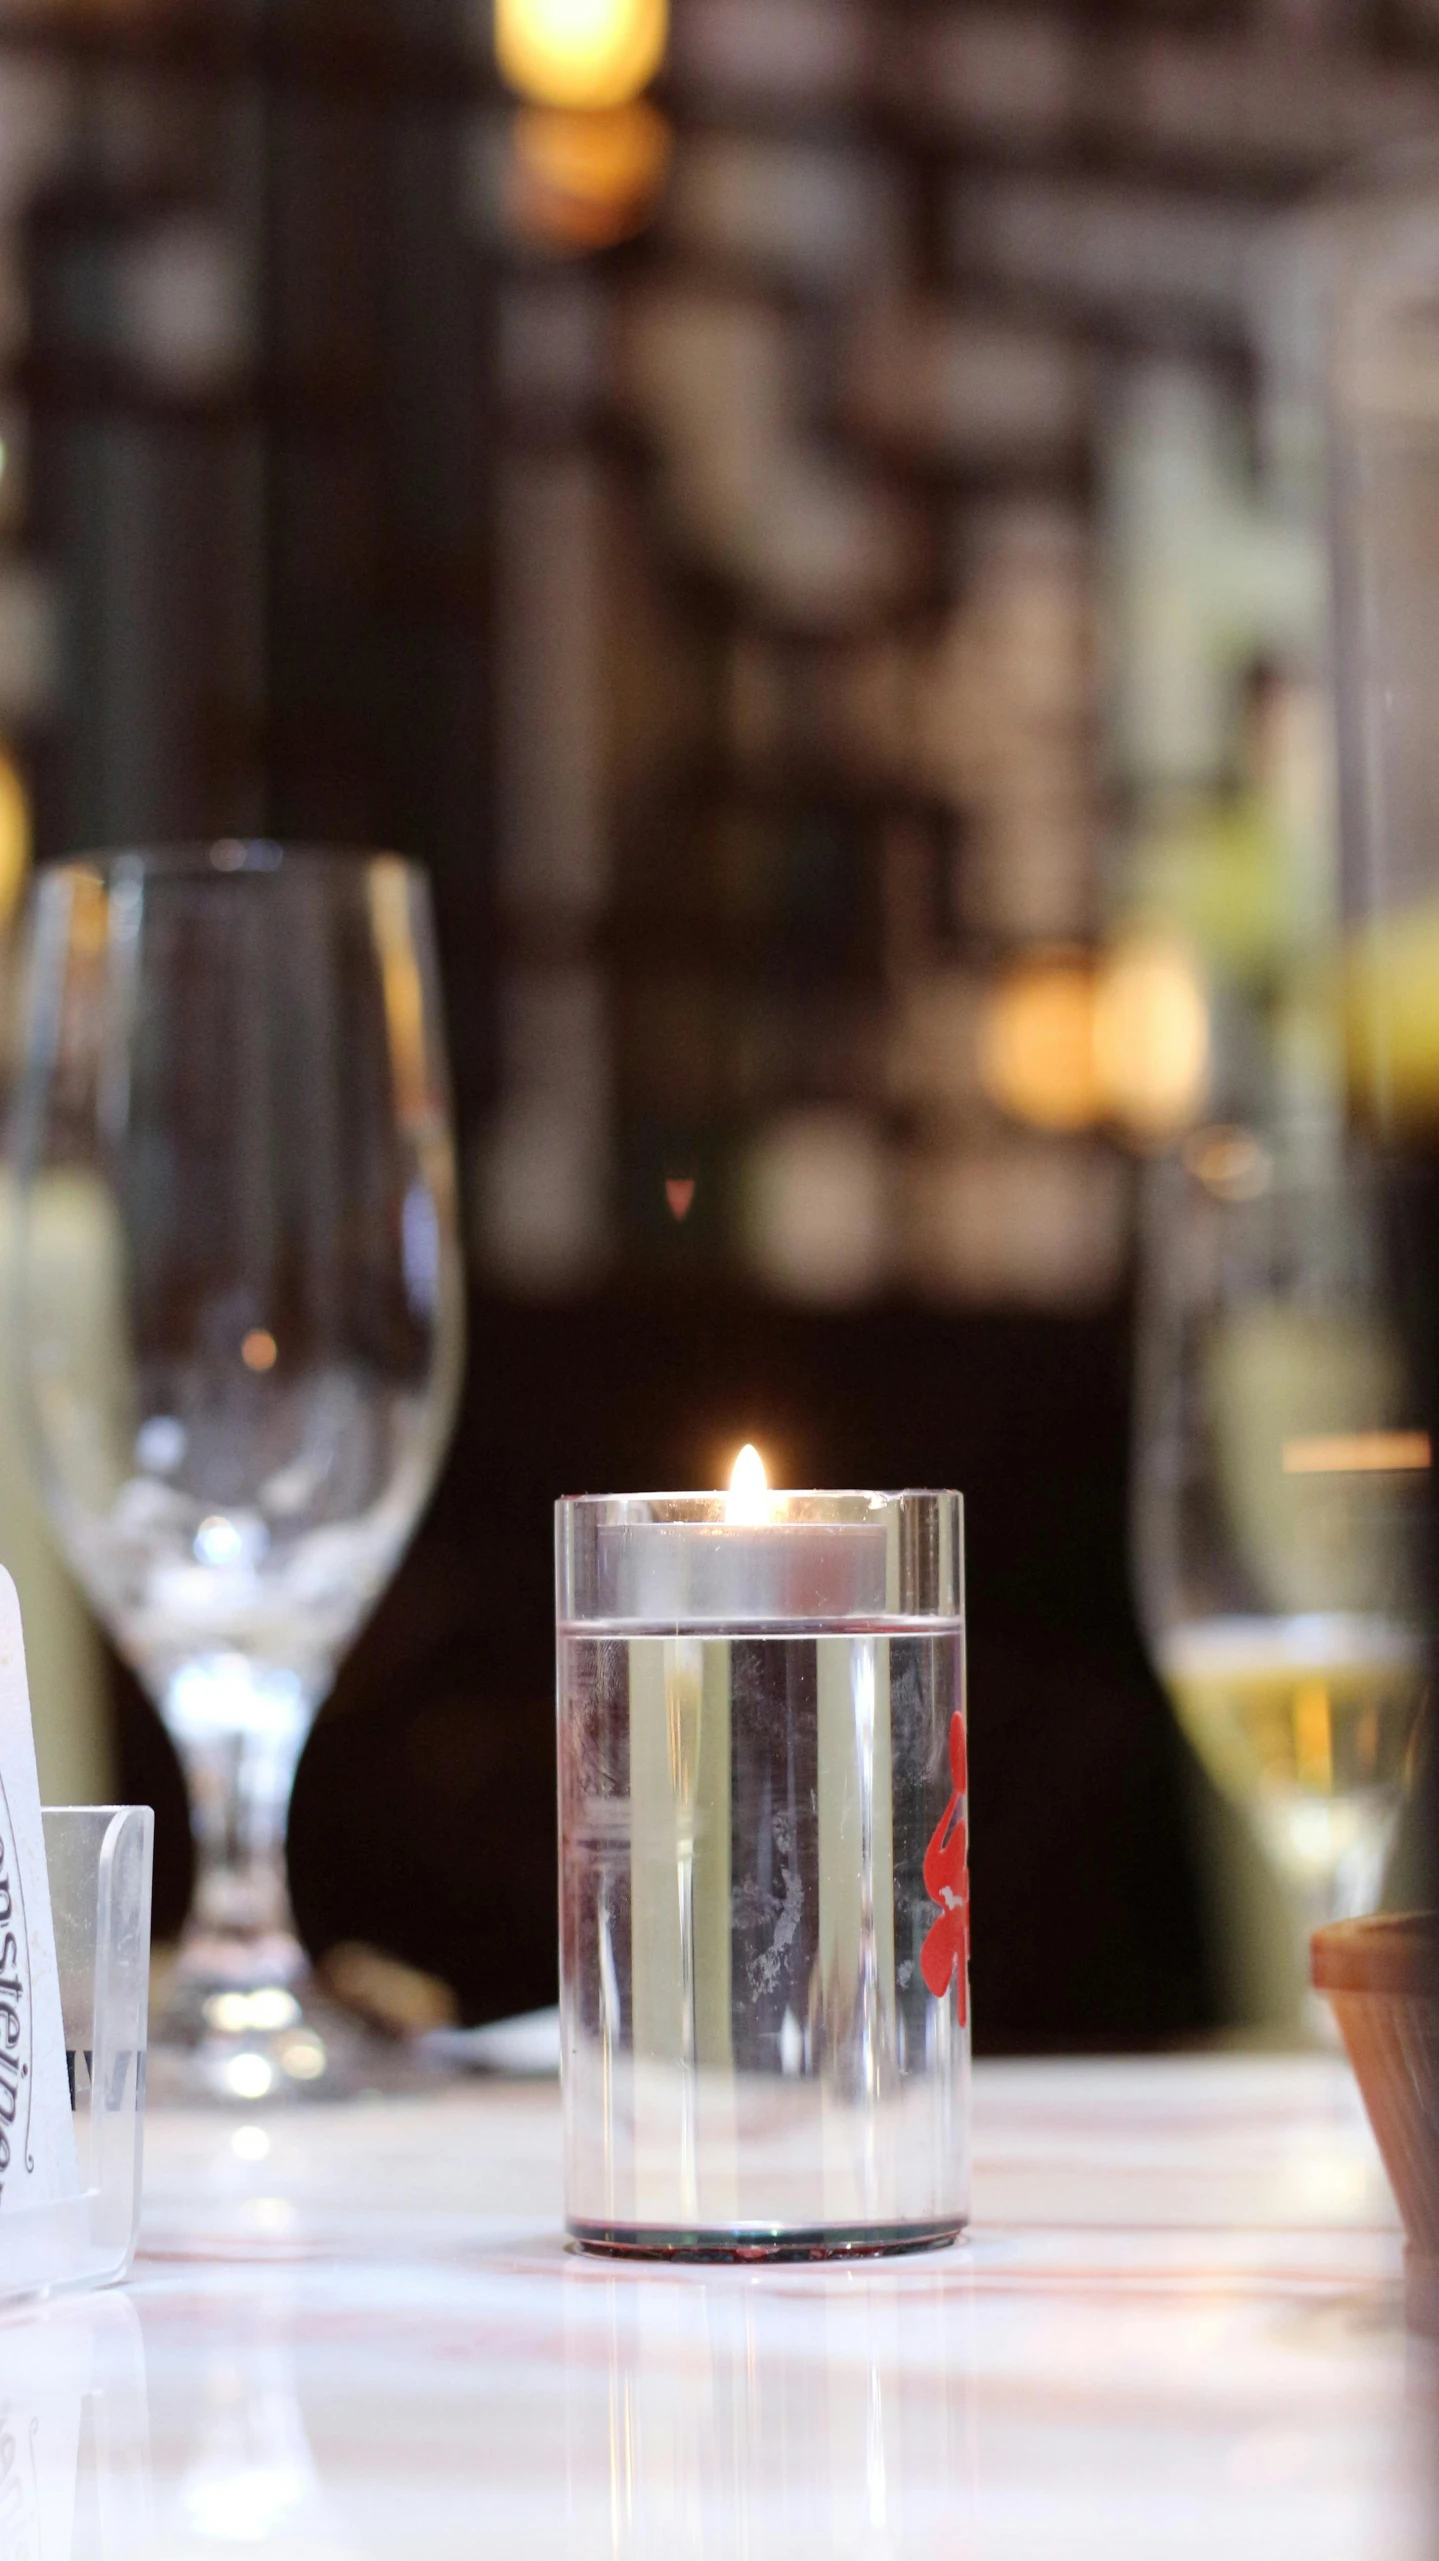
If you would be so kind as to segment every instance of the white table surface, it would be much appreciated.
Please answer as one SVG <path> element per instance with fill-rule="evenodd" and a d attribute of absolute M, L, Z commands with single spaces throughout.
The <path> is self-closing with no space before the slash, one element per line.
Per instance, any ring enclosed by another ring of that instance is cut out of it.
<path fill-rule="evenodd" d="M 696 2555 L 1074 2561 L 1093 2555 L 1243 2561 L 1427 2561 L 1435 2366 L 1401 2328 L 1396 2216 L 1346 2072 L 1336 2061 L 1226 2059 L 982 2067 L 976 2077 L 975 2227 L 967 2245 L 931 2256 L 842 2266 L 638 2271 L 568 2254 L 560 2241 L 557 2097 L 552 2083 L 473 2082 L 438 2098 L 235 2120 L 155 2113 L 148 2129 L 146 2224 L 133 2284 L 120 2292 L 13 2314 L 0 2323 L 0 2553 L 44 2561 L 248 2550 L 323 2556 Z"/>

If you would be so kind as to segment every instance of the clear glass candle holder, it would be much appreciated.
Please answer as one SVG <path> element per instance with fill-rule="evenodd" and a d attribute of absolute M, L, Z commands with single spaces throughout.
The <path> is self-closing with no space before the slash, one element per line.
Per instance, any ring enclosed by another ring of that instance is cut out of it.
<path fill-rule="evenodd" d="M 581 1496 L 557 1506 L 561 2007 L 567 2226 L 592 2249 L 703 2257 L 822 2256 L 939 2245 L 959 2233 L 967 2214 L 969 2065 L 967 1795 L 961 1498 L 952 1491 Z"/>

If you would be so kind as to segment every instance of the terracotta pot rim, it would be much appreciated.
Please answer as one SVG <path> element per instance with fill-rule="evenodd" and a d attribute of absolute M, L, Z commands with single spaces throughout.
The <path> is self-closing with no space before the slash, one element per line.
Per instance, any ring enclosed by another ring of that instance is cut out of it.
<path fill-rule="evenodd" d="M 1439 1999 L 1439 1912 L 1374 1915 L 1328 1925 L 1314 1932 L 1310 1943 L 1311 1981 L 1319 1991 Z"/>

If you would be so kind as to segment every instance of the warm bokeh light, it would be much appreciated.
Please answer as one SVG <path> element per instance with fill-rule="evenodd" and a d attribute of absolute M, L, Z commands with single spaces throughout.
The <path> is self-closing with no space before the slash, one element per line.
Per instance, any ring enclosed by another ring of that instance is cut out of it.
<path fill-rule="evenodd" d="M 668 29 L 668 0 L 495 0 L 495 52 L 501 75 L 521 95 L 542 105 L 583 109 L 613 108 L 631 102 L 655 75 L 663 61 Z"/>
<path fill-rule="evenodd" d="M 261 1327 L 247 1332 L 241 1344 L 241 1357 L 246 1366 L 255 1373 L 264 1373 L 273 1368 L 277 1358 L 277 1345 L 273 1334 Z"/>
<path fill-rule="evenodd" d="M 29 802 L 24 783 L 10 754 L 0 747 L 0 931 L 8 925 L 17 908 L 29 872 L 31 853 L 31 832 Z"/>
<path fill-rule="evenodd" d="M 536 108 L 520 110 L 514 121 L 508 191 L 508 217 L 516 233 L 557 251 L 580 252 L 610 247 L 641 229 L 650 217 L 668 172 L 672 138 L 668 120 L 647 102 L 640 102 L 598 113 Z"/>
<path fill-rule="evenodd" d="M 1081 959 L 1053 959 L 1021 964 L 1007 973 L 988 996 L 977 1030 L 977 1065 L 980 1082 L 988 1098 L 1010 1116 L 1038 1129 L 1065 1132 L 1089 1127 L 1102 1116 L 1104 1101 L 1096 1064 L 1094 979 L 1092 969 Z"/>
<path fill-rule="evenodd" d="M 1187 947 L 1172 939 L 1148 933 L 1125 935 L 1097 967 L 1082 955 L 1053 956 L 1019 962 L 1004 974 L 986 998 L 976 1032 L 978 1079 L 987 1099 L 1011 1118 L 1042 1132 L 1073 1133 L 1108 1119 L 1142 1142 L 1166 1138 L 1184 1128 L 1204 1102 L 1209 1063 L 1208 1007 L 1201 975 Z"/>
<path fill-rule="evenodd" d="M 745 1443 L 734 1461 L 729 1490 L 725 1499 L 725 1516 L 728 1521 L 752 1524 L 765 1522 L 771 1511 L 767 1475 L 762 1457 L 755 1444 Z"/>
<path fill-rule="evenodd" d="M 1230 1201 L 1258 1200 L 1268 1189 L 1274 1172 L 1269 1150 L 1256 1133 L 1237 1125 L 1219 1124 L 1196 1131 L 1185 1146 L 1184 1159 L 1191 1173 L 1219 1198 Z"/>
<path fill-rule="evenodd" d="M 1430 1436 L 1421 1430 L 1374 1430 L 1363 1432 L 1302 1436 L 1285 1441 L 1282 1452 L 1282 1470 L 1287 1475 L 1423 1472 L 1431 1466 Z"/>
<path fill-rule="evenodd" d="M 1209 1018 L 1205 989 L 1195 958 L 1181 942 L 1145 931 L 1121 939 L 1103 965 L 1096 992 L 1094 1034 L 1096 1067 L 1109 1115 L 1141 1140 L 1158 1140 L 1184 1128 L 1202 1106 L 1209 1075 Z"/>

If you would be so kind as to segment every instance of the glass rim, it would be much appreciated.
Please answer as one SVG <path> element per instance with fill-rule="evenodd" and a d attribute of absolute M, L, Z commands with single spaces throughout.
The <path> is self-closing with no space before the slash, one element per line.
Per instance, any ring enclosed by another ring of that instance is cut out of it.
<path fill-rule="evenodd" d="M 852 1487 L 790 1487 L 773 1485 L 754 1497 L 755 1503 L 862 1505 L 875 1512 L 902 1502 L 963 1503 L 962 1491 L 953 1487 L 899 1487 L 887 1489 Z M 555 1514 L 597 1512 L 606 1506 L 626 1509 L 632 1506 L 692 1506 L 691 1517 L 705 1519 L 716 1506 L 723 1517 L 736 1498 L 728 1488 L 573 1494 L 556 1497 Z"/>
<path fill-rule="evenodd" d="M 50 880 L 83 874 L 113 877 L 120 870 L 163 878 L 218 881 L 275 877 L 284 873 L 310 875 L 356 872 L 379 863 L 396 866 L 417 877 L 428 878 L 426 867 L 413 857 L 386 846 L 331 844 L 259 836 L 202 838 L 152 845 L 140 844 L 81 849 L 37 864 L 34 877 L 37 889 Z"/>
<path fill-rule="evenodd" d="M 719 1491 L 561 1497 L 555 1511 L 557 1625 L 648 1630 L 809 1627 L 887 1621 L 962 1624 L 964 1605 L 964 1502 L 957 1489 L 755 1489 L 752 1494 Z"/>

